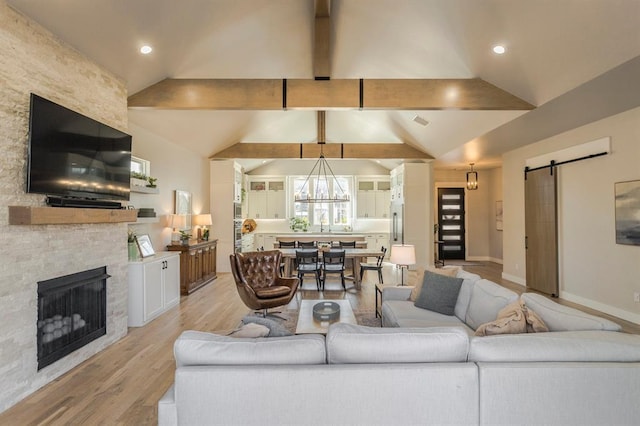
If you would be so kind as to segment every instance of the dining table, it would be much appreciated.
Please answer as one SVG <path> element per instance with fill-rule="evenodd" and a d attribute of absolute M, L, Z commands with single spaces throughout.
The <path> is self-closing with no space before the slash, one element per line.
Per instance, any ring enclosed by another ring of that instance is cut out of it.
<path fill-rule="evenodd" d="M 359 271 L 359 266 L 362 261 L 368 257 L 377 257 L 383 255 L 382 251 L 380 249 L 358 248 L 344 248 L 338 249 L 334 248 L 333 250 L 345 250 L 345 264 L 347 259 L 351 259 L 353 262 L 353 274 L 352 278 L 354 282 L 354 285 L 357 290 L 361 290 L 361 285 Z M 293 270 L 293 266 L 297 251 L 306 250 L 310 249 L 278 248 L 285 262 L 284 273 L 286 277 L 290 276 Z M 311 249 L 312 250 L 318 250 L 320 260 L 322 250 L 318 249 Z"/>

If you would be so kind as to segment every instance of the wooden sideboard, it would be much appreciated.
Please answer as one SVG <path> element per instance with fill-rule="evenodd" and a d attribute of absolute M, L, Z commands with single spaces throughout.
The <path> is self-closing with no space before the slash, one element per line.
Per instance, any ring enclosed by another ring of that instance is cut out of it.
<path fill-rule="evenodd" d="M 180 289 L 182 295 L 187 295 L 216 279 L 216 252 L 217 240 L 205 241 L 198 241 L 192 240 L 185 244 L 174 244 L 166 246 L 168 251 L 180 251 Z"/>

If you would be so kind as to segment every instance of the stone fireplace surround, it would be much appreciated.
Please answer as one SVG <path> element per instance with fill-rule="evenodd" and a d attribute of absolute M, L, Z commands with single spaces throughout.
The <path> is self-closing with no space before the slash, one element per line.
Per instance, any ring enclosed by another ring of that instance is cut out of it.
<path fill-rule="evenodd" d="M 4 0 L 0 0 L 0 79 L 0 146 L 3 154 L 0 158 L 0 321 L 0 412 L 4 410 L 120 339 L 127 334 L 127 223 L 63 225 L 8 225 L 8 206 L 44 206 L 44 196 L 25 193 L 28 138 L 29 94 L 33 92 L 126 132 L 128 127 L 127 108 L 127 93 L 125 82 L 82 55 L 35 22 L 9 7 Z M 107 334 L 41 370 L 37 371 L 37 282 L 106 265 L 110 276 L 107 287 Z"/>

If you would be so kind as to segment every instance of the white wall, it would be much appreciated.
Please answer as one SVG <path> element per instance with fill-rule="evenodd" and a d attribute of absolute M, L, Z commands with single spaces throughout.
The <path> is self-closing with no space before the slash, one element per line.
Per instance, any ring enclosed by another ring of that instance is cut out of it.
<path fill-rule="evenodd" d="M 194 214 L 209 213 L 210 200 L 209 185 L 209 161 L 188 150 L 165 139 L 134 123 L 130 123 L 129 132 L 133 137 L 133 155 L 142 158 L 151 162 L 151 176 L 158 178 L 157 184 L 159 189 L 159 194 L 148 194 L 132 193 L 130 203 L 137 208 L 143 207 L 154 208 L 160 220 L 157 224 L 138 224 L 130 226 L 137 234 L 148 234 L 156 251 L 165 250 L 167 245 L 171 242 L 171 229 L 167 227 L 166 216 L 175 212 L 175 190 L 182 190 L 192 192 L 192 209 Z M 211 239 L 217 238 L 212 234 Z"/>
<path fill-rule="evenodd" d="M 560 166 L 558 177 L 558 197 L 560 297 L 567 299 L 640 324 L 640 303 L 633 303 L 633 293 L 640 290 L 640 247 L 615 244 L 614 182 L 640 179 L 640 108 L 631 110 L 572 130 L 510 152 L 503 156 L 504 216 L 504 277 L 522 283 L 526 280 L 524 238 L 524 169 L 526 159 L 608 136 L 611 137 L 612 152 L 605 156 Z"/>

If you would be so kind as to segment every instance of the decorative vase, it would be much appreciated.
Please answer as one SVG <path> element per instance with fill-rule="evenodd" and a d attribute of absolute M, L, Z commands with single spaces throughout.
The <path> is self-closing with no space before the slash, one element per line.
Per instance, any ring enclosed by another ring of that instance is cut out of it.
<path fill-rule="evenodd" d="M 139 259 L 139 253 L 138 248 L 135 242 L 128 242 L 128 260 L 131 261 L 135 261 Z"/>

